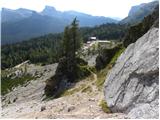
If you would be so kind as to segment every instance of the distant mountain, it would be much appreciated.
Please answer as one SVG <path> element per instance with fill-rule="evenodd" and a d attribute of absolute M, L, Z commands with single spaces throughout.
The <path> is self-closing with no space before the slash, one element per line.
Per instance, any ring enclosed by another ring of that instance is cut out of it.
<path fill-rule="evenodd" d="M 41 13 L 43 15 L 54 17 L 60 17 L 58 18 L 62 17 L 62 12 L 57 10 L 53 7 L 49 6 L 45 6 L 45 7 Z"/>
<path fill-rule="evenodd" d="M 44 10 L 40 13 L 43 15 L 49 16 L 52 17 L 56 17 L 61 19 L 66 20 L 69 22 L 71 22 L 76 16 L 77 18 L 80 22 L 80 26 L 92 26 L 99 25 L 105 23 L 117 23 L 118 21 L 108 17 L 93 16 L 88 14 L 83 13 L 75 11 L 67 11 L 63 12 L 57 11 L 54 7 L 48 6 L 46 6 Z"/>
<path fill-rule="evenodd" d="M 2 23 L 2 37 L 1 35 L 2 40 L 1 42 L 2 44 L 18 42 L 29 39 L 30 38 L 39 36 L 44 35 L 50 33 L 55 33 L 62 32 L 64 28 L 67 23 L 61 20 L 56 18 L 52 18 L 48 16 L 45 16 L 45 17 L 35 12 L 29 17 L 24 19 L 23 19 L 19 21 L 14 22 Z"/>
<path fill-rule="evenodd" d="M 2 23 L 5 22 L 15 22 L 23 19 L 31 16 L 33 11 L 31 10 L 26 9 L 22 8 L 15 10 L 8 9 L 6 8 L 2 8 L 1 15 L 2 19 Z"/>
<path fill-rule="evenodd" d="M 77 18 L 80 22 L 80 26 L 90 26 L 90 27 L 106 23 L 117 23 L 118 21 L 111 18 L 103 17 L 93 16 L 86 14 L 74 11 L 64 11 L 66 12 L 57 11 L 54 7 L 46 6 L 43 11 L 39 13 L 31 10 L 21 8 L 16 10 L 6 9 L 8 8 L 3 8 L 1 12 L 2 12 L 2 35 L 1 37 L 2 41 L 2 45 L 4 44 L 8 44 L 17 42 L 29 39 L 30 38 L 39 36 L 50 33 L 56 33 L 61 32 L 63 31 L 65 26 L 69 24 L 73 19 L 73 18 L 77 17 Z"/>
<path fill-rule="evenodd" d="M 124 46 L 126 47 L 130 44 L 136 42 L 136 40 L 144 35 L 147 31 L 153 27 L 157 27 L 158 29 L 159 25 L 159 5 L 157 5 L 152 13 L 144 18 L 140 23 L 130 27 L 126 33 L 126 34 L 123 40 Z"/>
<path fill-rule="evenodd" d="M 66 16 L 70 16 L 71 19 L 72 17 L 71 21 L 76 15 L 77 17 L 77 18 L 80 22 L 80 26 L 91 26 L 100 25 L 104 23 L 117 23 L 118 21 L 108 17 L 97 16 L 93 16 L 86 14 L 74 11 L 68 11 L 63 13 L 65 17 Z"/>
<path fill-rule="evenodd" d="M 129 12 L 128 17 L 125 18 L 118 23 L 125 24 L 135 24 L 141 22 L 143 19 L 145 17 L 152 13 L 157 5 L 159 5 L 159 1 L 154 1 L 149 3 L 145 3 L 135 6 L 133 6 Z"/>
<path fill-rule="evenodd" d="M 124 18 L 117 17 L 110 17 L 118 21 L 120 21 Z"/>

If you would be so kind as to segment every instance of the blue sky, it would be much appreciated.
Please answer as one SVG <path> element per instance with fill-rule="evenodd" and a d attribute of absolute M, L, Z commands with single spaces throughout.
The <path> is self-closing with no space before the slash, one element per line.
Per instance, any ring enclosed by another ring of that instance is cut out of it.
<path fill-rule="evenodd" d="M 1 8 L 4 7 L 12 9 L 25 8 L 38 11 L 39 12 L 43 10 L 45 6 L 45 5 L 54 6 L 57 10 L 62 11 L 73 10 L 86 13 L 97 16 L 115 17 L 122 18 L 123 18 L 127 16 L 131 6 L 138 5 L 142 3 L 145 3 L 153 1 L 154 0 L 1 0 Z"/>

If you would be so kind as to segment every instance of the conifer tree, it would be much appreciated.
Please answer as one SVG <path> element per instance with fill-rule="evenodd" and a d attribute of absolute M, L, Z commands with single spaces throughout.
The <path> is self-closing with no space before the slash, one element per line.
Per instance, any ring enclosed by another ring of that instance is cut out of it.
<path fill-rule="evenodd" d="M 77 69 L 76 53 L 77 50 L 80 49 L 82 41 L 79 34 L 78 22 L 76 18 L 75 18 L 71 24 L 71 25 L 66 27 L 64 31 L 63 45 L 64 49 L 64 56 L 66 57 L 67 61 L 67 76 L 69 80 L 74 81 L 76 78 L 76 70 L 77 72 L 76 67 Z"/>

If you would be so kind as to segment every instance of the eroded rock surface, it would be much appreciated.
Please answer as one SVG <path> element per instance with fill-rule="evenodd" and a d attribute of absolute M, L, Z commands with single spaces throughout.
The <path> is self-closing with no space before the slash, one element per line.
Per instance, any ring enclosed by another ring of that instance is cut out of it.
<path fill-rule="evenodd" d="M 13 89 L 13 90 L 3 96 L 2 97 L 2 107 L 8 106 L 8 105 L 13 103 L 18 104 L 30 101 L 32 101 L 36 100 L 41 101 L 44 97 L 45 99 L 44 89 L 46 85 L 45 81 L 54 75 L 58 64 L 56 63 L 54 64 L 43 66 L 37 66 L 33 64 L 29 64 L 27 67 L 27 74 L 32 74 L 30 75 L 36 76 L 35 79 L 32 80 L 26 83 L 24 84 L 26 85 L 20 85 L 14 88 Z"/>
<path fill-rule="evenodd" d="M 159 40 L 158 42 L 159 34 L 159 29 L 157 28 L 152 28 L 152 29 L 148 31 L 145 35 L 138 39 L 136 43 L 130 44 L 125 51 L 118 59 L 115 65 L 108 75 L 105 82 L 104 88 L 105 96 L 105 100 L 106 100 L 109 107 L 113 112 L 120 112 L 127 113 L 130 118 L 158 118 L 159 116 L 159 82 Z"/>

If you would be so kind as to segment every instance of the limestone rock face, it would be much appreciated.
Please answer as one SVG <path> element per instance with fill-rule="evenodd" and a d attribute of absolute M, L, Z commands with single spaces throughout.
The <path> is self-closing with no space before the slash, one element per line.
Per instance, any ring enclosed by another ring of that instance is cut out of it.
<path fill-rule="evenodd" d="M 115 65 L 111 71 L 109 73 L 107 77 L 104 85 L 104 89 L 105 99 L 111 111 L 116 112 L 121 112 L 125 113 L 131 118 L 158 118 L 159 116 L 159 82 L 159 29 L 157 28 L 152 28 L 143 36 L 136 41 L 136 43 L 130 44 L 127 48 L 118 59 Z"/>

